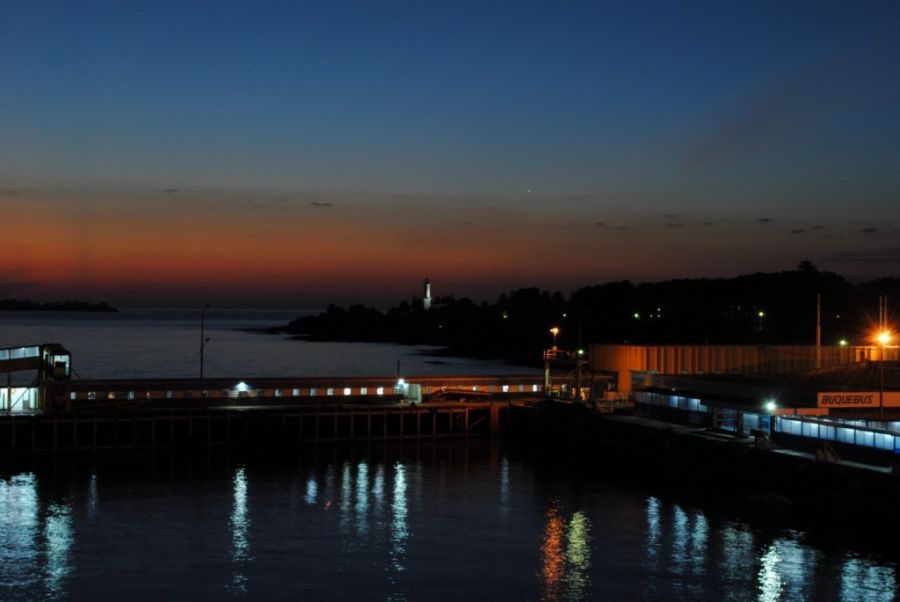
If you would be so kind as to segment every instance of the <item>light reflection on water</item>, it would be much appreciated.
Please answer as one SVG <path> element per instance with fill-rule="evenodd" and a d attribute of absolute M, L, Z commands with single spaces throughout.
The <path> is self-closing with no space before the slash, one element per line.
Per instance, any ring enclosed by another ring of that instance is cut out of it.
<path fill-rule="evenodd" d="M 70 561 L 70 551 L 73 541 L 72 525 L 69 505 L 53 503 L 48 506 L 47 515 L 44 525 L 44 537 L 46 544 L 46 554 L 44 583 L 48 598 L 53 599 L 61 597 L 64 593 L 64 581 L 72 569 Z"/>
<path fill-rule="evenodd" d="M 248 535 L 250 520 L 248 513 L 247 492 L 247 479 L 245 469 L 242 465 L 236 469 L 233 478 L 233 507 L 229 523 L 231 528 L 232 550 L 231 555 L 233 574 L 229 589 L 235 594 L 247 594 L 247 578 L 245 567 L 251 559 L 250 552 L 250 541 Z"/>
<path fill-rule="evenodd" d="M 804 533 L 783 530 L 772 533 L 706 513 L 703 509 L 601 483 L 576 489 L 572 478 L 535 470 L 535 466 L 500 454 L 456 462 L 439 458 L 335 457 L 325 463 L 301 461 L 289 470 L 229 462 L 192 476 L 141 474 L 125 476 L 100 468 L 73 476 L 27 472 L 0 476 L 0 600 L 142 597 L 139 583 L 171 584 L 165 592 L 170 599 L 217 599 L 224 592 L 249 599 L 320 598 L 410 600 L 418 599 L 457 600 L 463 591 L 475 598 L 566 600 L 640 597 L 644 599 L 789 600 L 798 599 L 893 600 L 897 581 L 896 563 L 853 551 L 811 546 Z M 146 543 L 142 549 L 131 548 L 131 537 Z M 134 559 L 108 550 L 134 550 Z"/>
<path fill-rule="evenodd" d="M 395 588 L 389 596 L 389 600 L 406 600 L 407 598 L 402 588 L 398 587 L 401 583 L 401 575 L 406 569 L 406 546 L 409 535 L 409 530 L 407 522 L 407 496 L 406 467 L 397 461 L 394 465 L 392 508 L 390 566 L 390 579 Z"/>

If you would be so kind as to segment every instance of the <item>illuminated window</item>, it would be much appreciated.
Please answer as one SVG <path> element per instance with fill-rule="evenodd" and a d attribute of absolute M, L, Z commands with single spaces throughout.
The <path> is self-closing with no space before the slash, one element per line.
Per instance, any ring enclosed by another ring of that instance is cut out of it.
<path fill-rule="evenodd" d="M 127 399 L 129 400 L 133 400 L 135 399 L 135 395 L 134 391 L 128 391 L 127 395 Z"/>
<path fill-rule="evenodd" d="M 299 397 L 300 393 L 300 389 L 299 388 L 296 388 L 292 389 L 292 395 L 295 397 Z"/>
<path fill-rule="evenodd" d="M 360 390 L 360 395 L 362 395 L 363 396 L 368 394 L 368 392 L 367 387 L 361 387 Z"/>
<path fill-rule="evenodd" d="M 384 394 L 384 387 L 378 387 L 376 390 L 376 394 L 379 396 L 383 396 Z"/>
<path fill-rule="evenodd" d="M 70 392 L 70 400 L 76 400 L 77 398 L 77 394 L 74 392 Z"/>
<path fill-rule="evenodd" d="M 508 393 L 509 391 L 509 386 L 507 385 L 503 385 L 501 389 L 503 393 Z"/>
<path fill-rule="evenodd" d="M 343 390 L 344 397 L 345 396 L 350 396 L 352 391 L 351 388 L 347 387 L 346 386 Z"/>
<path fill-rule="evenodd" d="M 538 384 L 537 386 L 536 384 L 532 386 L 532 392 L 538 392 Z"/>
<path fill-rule="evenodd" d="M 317 389 L 315 388 L 310 388 L 310 393 L 308 394 L 312 397 L 318 396 L 317 395 Z"/>
<path fill-rule="evenodd" d="M 328 389 L 327 387 L 326 394 L 328 396 L 333 396 L 334 394 L 334 388 L 330 387 Z"/>
<path fill-rule="evenodd" d="M 107 397 L 110 400 L 114 400 L 115 398 L 115 393 L 113 392 L 108 392 Z"/>
<path fill-rule="evenodd" d="M 281 389 L 275 389 L 274 391 L 274 395 L 276 398 L 280 398 L 282 396 L 282 392 Z"/>

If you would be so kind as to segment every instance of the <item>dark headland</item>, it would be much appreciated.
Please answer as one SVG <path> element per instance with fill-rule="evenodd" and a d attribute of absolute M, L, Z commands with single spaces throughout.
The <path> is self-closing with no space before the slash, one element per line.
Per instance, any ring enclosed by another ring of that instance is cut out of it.
<path fill-rule="evenodd" d="M 40 302 L 29 300 L 7 299 L 2 299 L 0 302 L 0 311 L 56 311 L 79 312 L 118 312 L 116 308 L 112 307 L 105 302 L 93 303 L 83 301 L 67 300 L 59 302 L 55 301 L 45 302 Z"/>
<path fill-rule="evenodd" d="M 385 311 L 359 304 L 345 308 L 332 305 L 318 315 L 302 317 L 270 331 L 316 341 L 383 342 L 439 346 L 448 354 L 482 358 L 502 358 L 515 363 L 536 364 L 550 343 L 549 327 L 559 327 L 559 346 L 570 349 L 591 343 L 766 344 L 801 344 L 814 342 L 819 298 L 823 344 L 864 342 L 877 318 L 878 299 L 885 294 L 893 304 L 900 299 L 900 278 L 884 278 L 856 284 L 835 273 L 820 270 L 805 260 L 795 270 L 772 273 L 757 273 L 724 279 L 680 279 L 654 283 L 614 282 L 580 288 L 569 295 L 529 287 L 505 293 L 492 303 L 451 296 L 436 297 L 428 310 L 417 296 Z"/>

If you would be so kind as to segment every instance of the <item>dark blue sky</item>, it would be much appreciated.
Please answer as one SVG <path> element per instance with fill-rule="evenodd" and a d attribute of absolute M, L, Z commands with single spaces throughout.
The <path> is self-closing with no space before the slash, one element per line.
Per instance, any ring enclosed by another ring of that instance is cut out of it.
<path fill-rule="evenodd" d="M 259 294 L 234 301 L 267 302 L 285 294 L 302 303 L 306 290 L 295 281 L 329 272 L 324 286 L 336 297 L 387 297 L 427 275 L 462 294 L 489 295 L 507 286 L 573 287 L 616 278 L 639 280 L 687 276 L 726 276 L 753 270 L 791 269 L 802 258 L 849 276 L 896 275 L 900 252 L 900 2 L 535 3 L 439 2 L 28 2 L 0 0 L 0 204 L 22 224 L 19 247 L 27 250 L 46 214 L 68 248 L 0 261 L 0 294 L 83 292 L 127 300 L 167 280 L 154 266 L 153 244 L 194 254 L 194 272 L 172 275 L 171 302 L 227 293 L 228 269 L 198 280 L 204 266 L 227 262 L 227 249 L 210 244 L 189 249 L 178 235 L 215 215 L 226 230 L 248 224 L 248 246 L 274 244 L 283 264 L 258 282 Z M 159 230 L 155 239 L 124 235 L 113 245 L 108 229 L 127 230 L 143 222 Z M 123 280 L 123 257 L 142 268 Z M 291 248 L 292 235 L 321 244 Z M 237 276 L 254 268 L 238 260 Z M 347 244 L 319 254 L 336 239 Z"/>

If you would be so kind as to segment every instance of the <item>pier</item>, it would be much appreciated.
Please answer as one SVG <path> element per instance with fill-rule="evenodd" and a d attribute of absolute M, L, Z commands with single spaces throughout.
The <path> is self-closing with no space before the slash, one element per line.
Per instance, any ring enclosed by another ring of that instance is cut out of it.
<path fill-rule="evenodd" d="M 52 452 L 151 449 L 165 447 L 187 449 L 232 446 L 267 448 L 284 448 L 304 444 L 388 441 L 412 441 L 500 436 L 508 420 L 510 402 L 457 402 L 416 404 L 398 403 L 383 405 L 297 405 L 275 406 L 239 405 L 224 407 L 112 408 L 53 412 L 49 414 L 9 415 L 0 419 L 0 449 L 13 454 Z"/>

